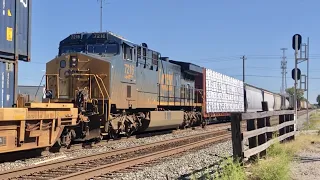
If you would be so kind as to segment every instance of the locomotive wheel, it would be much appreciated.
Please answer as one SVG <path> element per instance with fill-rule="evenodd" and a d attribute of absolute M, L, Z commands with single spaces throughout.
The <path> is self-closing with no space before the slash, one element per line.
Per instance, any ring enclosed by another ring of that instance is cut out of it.
<path fill-rule="evenodd" d="M 100 134 L 100 136 L 96 138 L 95 139 L 94 143 L 97 144 L 101 142 L 103 140 L 104 136 Z"/>
<path fill-rule="evenodd" d="M 120 139 L 119 138 L 119 132 L 118 132 L 112 128 L 110 128 L 109 133 L 109 137 L 114 140 Z"/>
<path fill-rule="evenodd" d="M 59 137 L 53 146 L 49 148 L 49 152 L 56 153 L 56 152 L 60 152 L 61 146 L 62 148 L 61 144 L 61 140 Z"/>
<path fill-rule="evenodd" d="M 63 146 L 64 146 L 68 149 L 70 149 L 72 140 L 72 135 L 70 130 L 64 137 L 63 135 L 63 141 L 62 142 Z"/>

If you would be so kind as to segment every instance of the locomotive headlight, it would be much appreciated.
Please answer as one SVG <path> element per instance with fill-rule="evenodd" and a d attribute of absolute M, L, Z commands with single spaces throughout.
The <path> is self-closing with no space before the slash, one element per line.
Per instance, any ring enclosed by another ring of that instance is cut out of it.
<path fill-rule="evenodd" d="M 75 68 L 73 67 L 77 67 L 77 62 L 78 64 L 77 60 L 78 61 L 76 57 L 73 56 L 69 58 L 71 59 L 70 63 L 70 67 Z"/>

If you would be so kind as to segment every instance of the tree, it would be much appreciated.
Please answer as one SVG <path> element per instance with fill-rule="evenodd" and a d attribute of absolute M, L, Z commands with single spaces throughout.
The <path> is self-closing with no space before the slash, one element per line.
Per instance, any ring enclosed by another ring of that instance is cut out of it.
<path fill-rule="evenodd" d="M 303 100 L 306 99 L 302 96 L 304 96 L 304 90 L 300 89 L 297 89 L 297 99 L 299 100 Z M 287 88 L 286 91 L 288 94 L 293 96 L 294 94 L 294 87 L 290 87 L 292 88 Z"/>
<path fill-rule="evenodd" d="M 317 102 L 320 107 L 320 95 L 318 95 L 316 99 Z"/>

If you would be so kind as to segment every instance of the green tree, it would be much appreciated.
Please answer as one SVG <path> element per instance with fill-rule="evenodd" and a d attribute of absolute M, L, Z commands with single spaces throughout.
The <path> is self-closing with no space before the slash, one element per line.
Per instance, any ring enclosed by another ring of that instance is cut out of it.
<path fill-rule="evenodd" d="M 320 107 L 320 95 L 318 95 L 316 99 L 317 102 Z"/>
<path fill-rule="evenodd" d="M 300 89 L 297 89 L 297 99 L 299 100 L 303 100 L 306 99 L 302 96 L 304 96 L 304 90 Z M 287 93 L 293 96 L 294 94 L 294 87 L 290 87 L 292 88 L 287 88 L 286 91 Z"/>

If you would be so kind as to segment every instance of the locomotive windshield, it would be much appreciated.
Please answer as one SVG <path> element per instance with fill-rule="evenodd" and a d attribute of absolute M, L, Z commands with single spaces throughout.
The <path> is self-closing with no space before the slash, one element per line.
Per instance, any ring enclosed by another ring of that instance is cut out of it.
<path fill-rule="evenodd" d="M 62 46 L 60 49 L 60 54 L 74 52 L 85 52 L 97 54 L 107 54 L 111 55 L 118 54 L 119 52 L 119 45 L 115 43 L 110 43 L 106 44 L 96 44 L 78 45 L 70 45 Z"/>
<path fill-rule="evenodd" d="M 117 54 L 119 51 L 118 44 L 114 44 L 116 43 L 112 44 L 88 44 L 87 48 L 88 53 L 105 54 Z"/>
<path fill-rule="evenodd" d="M 60 54 L 66 53 L 79 52 L 84 52 L 85 50 L 85 46 L 81 45 L 72 45 L 68 46 L 64 46 L 60 48 Z"/>

